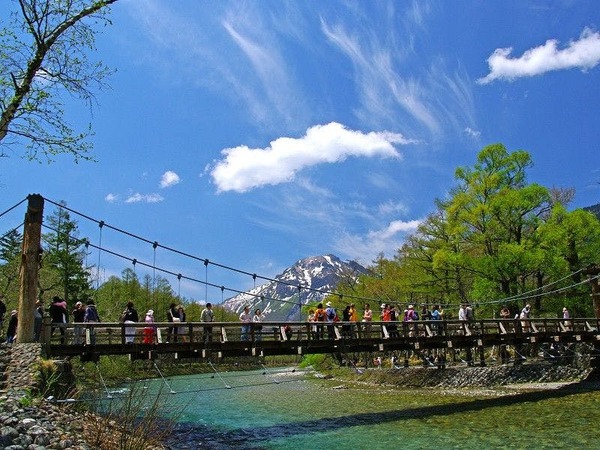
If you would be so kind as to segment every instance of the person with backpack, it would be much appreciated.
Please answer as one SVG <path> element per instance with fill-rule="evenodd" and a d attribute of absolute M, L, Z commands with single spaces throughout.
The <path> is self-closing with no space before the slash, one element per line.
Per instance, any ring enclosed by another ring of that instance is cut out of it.
<path fill-rule="evenodd" d="M 96 309 L 95 302 L 92 300 L 88 300 L 86 303 L 86 307 L 84 317 L 84 322 L 89 324 L 92 323 L 99 323 L 100 319 L 98 313 Z M 96 342 L 96 331 L 94 327 L 88 327 L 90 335 L 90 342 L 93 346 Z"/>
<path fill-rule="evenodd" d="M 327 320 L 327 315 L 322 303 L 319 303 L 314 313 L 314 319 L 316 331 L 315 338 L 318 339 L 323 339 L 324 330 L 323 323 Z"/>
<path fill-rule="evenodd" d="M 330 301 L 326 303 L 327 308 L 325 309 L 328 325 L 327 327 L 328 331 L 328 338 L 332 340 L 334 339 L 335 335 L 334 327 L 333 323 L 335 322 L 337 318 L 337 314 L 335 309 L 332 305 Z"/>

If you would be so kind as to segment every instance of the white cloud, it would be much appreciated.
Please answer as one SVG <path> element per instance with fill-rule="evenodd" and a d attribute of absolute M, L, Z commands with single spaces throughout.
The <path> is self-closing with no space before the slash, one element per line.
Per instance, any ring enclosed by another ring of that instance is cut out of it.
<path fill-rule="evenodd" d="M 171 171 L 166 171 L 162 176 L 161 178 L 160 185 L 161 188 L 166 188 L 177 184 L 180 182 L 180 178 L 175 172 Z"/>
<path fill-rule="evenodd" d="M 335 246 L 338 252 L 344 256 L 365 263 L 369 263 L 376 259 L 380 252 L 390 258 L 400 248 L 407 234 L 415 231 L 421 222 L 420 220 L 405 221 L 397 220 L 389 223 L 385 228 L 378 230 L 372 230 L 364 235 L 358 235 L 346 234 L 337 240 Z"/>
<path fill-rule="evenodd" d="M 466 127 L 464 130 L 464 131 L 467 135 L 471 137 L 476 138 L 480 137 L 481 133 L 480 131 L 475 130 L 470 127 Z"/>
<path fill-rule="evenodd" d="M 118 195 L 110 193 L 105 196 L 105 201 L 109 203 L 113 203 L 117 201 L 118 199 Z"/>
<path fill-rule="evenodd" d="M 595 67 L 600 61 L 600 33 L 584 28 L 579 40 L 571 41 L 565 49 L 558 49 L 558 40 L 548 40 L 545 44 L 526 51 L 520 58 L 509 58 L 513 48 L 497 48 L 488 59 L 490 73 L 477 81 L 481 84 L 487 84 L 499 79 L 512 80 L 522 77 L 531 77 L 551 71 L 578 68 L 585 70 Z"/>
<path fill-rule="evenodd" d="M 136 193 L 129 196 L 125 201 L 125 203 L 137 203 L 141 202 L 150 203 L 157 203 L 163 201 L 163 197 L 158 194 L 144 194 Z"/>
<path fill-rule="evenodd" d="M 210 172 L 219 192 L 229 191 L 244 192 L 265 185 L 274 185 L 291 181 L 302 169 L 324 163 L 340 162 L 351 156 L 394 158 L 402 158 L 393 144 L 407 144 L 413 141 L 405 139 L 401 134 L 386 132 L 375 132 L 365 133 L 348 129 L 339 123 L 332 122 L 328 124 L 315 126 L 308 129 L 306 135 L 301 138 L 282 137 L 271 142 L 269 147 L 254 149 L 242 146 L 223 150 L 224 159 L 218 162 Z"/>

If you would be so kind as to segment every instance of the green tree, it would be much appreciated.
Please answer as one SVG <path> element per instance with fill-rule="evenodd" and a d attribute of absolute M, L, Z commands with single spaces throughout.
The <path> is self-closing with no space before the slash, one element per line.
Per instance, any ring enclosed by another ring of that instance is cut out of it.
<path fill-rule="evenodd" d="M 2 27 L 0 34 L 0 155 L 7 156 L 4 148 L 11 146 L 27 148 L 26 157 L 33 160 L 51 159 L 53 155 L 64 153 L 71 154 L 76 161 L 82 158 L 89 159 L 91 143 L 87 140 L 91 130 L 80 133 L 75 132 L 65 119 L 64 106 L 60 98 L 61 93 L 81 99 L 91 107 L 94 99 L 92 87 L 102 87 L 104 80 L 110 72 L 101 62 L 92 62 L 87 54 L 95 50 L 95 26 L 109 24 L 107 17 L 109 6 L 118 0 L 14 0 L 16 7 L 11 16 L 10 25 Z"/>
<path fill-rule="evenodd" d="M 68 302 L 72 299 L 80 299 L 92 294 L 89 274 L 93 271 L 91 266 L 86 266 L 86 240 L 79 238 L 78 223 L 71 218 L 69 213 L 65 208 L 58 207 L 53 214 L 45 219 L 51 231 L 42 236 L 44 247 L 44 255 L 42 261 L 42 267 L 45 275 L 40 277 L 40 282 L 43 286 L 42 292 L 56 292 Z M 66 204 L 61 203 L 64 207 Z"/>
<path fill-rule="evenodd" d="M 7 299 L 17 300 L 19 292 L 19 270 L 21 258 L 22 234 L 18 231 L 15 229 L 9 231 L 0 237 L 0 293 L 4 295 Z"/>

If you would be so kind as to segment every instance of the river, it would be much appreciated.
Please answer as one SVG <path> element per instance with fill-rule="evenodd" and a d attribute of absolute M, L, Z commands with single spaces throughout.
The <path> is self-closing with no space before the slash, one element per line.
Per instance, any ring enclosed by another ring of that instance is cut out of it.
<path fill-rule="evenodd" d="M 498 449 L 600 449 L 600 436 L 595 425 L 600 415 L 600 391 L 597 384 L 582 383 L 544 390 L 524 391 L 507 388 L 491 389 L 399 389 L 321 379 L 314 374 L 292 369 L 265 369 L 256 371 L 206 374 L 145 381 L 144 390 L 150 398 L 158 393 L 178 422 L 169 443 L 172 449 L 358 449 L 389 450 L 393 448 L 414 449 L 432 448 L 443 449 Z"/>

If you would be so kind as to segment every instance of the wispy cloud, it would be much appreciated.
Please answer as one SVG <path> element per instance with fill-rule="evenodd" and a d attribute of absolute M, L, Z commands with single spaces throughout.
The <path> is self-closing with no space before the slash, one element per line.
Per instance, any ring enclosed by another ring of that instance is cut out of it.
<path fill-rule="evenodd" d="M 404 221 L 396 220 L 391 222 L 384 228 L 370 231 L 365 234 L 353 234 L 347 233 L 338 238 L 335 244 L 336 251 L 341 255 L 350 259 L 356 260 L 366 264 L 375 260 L 378 255 L 382 253 L 387 257 L 392 257 L 395 252 L 400 248 L 407 235 L 415 231 L 421 222 L 420 220 Z"/>
<path fill-rule="evenodd" d="M 105 196 L 105 201 L 109 203 L 114 203 L 118 201 L 118 195 L 111 193 L 110 193 Z"/>
<path fill-rule="evenodd" d="M 176 173 L 172 171 L 166 171 L 162 176 L 161 178 L 160 185 L 161 188 L 166 188 L 177 184 L 180 182 L 180 178 L 177 173 Z"/>
<path fill-rule="evenodd" d="M 139 202 L 148 203 L 156 203 L 161 202 L 165 199 L 157 193 L 150 194 L 146 194 L 134 193 L 127 197 L 124 203 L 141 203 Z"/>
<path fill-rule="evenodd" d="M 448 68 L 443 55 L 432 54 L 424 57 L 415 53 L 415 44 L 427 34 L 427 22 L 432 9 L 427 2 L 414 2 L 408 5 L 399 3 L 380 3 L 380 10 L 368 11 L 369 18 L 378 15 L 378 20 L 354 20 L 361 15 L 338 15 L 333 18 L 321 17 L 321 31 L 328 41 L 351 61 L 354 73 L 353 81 L 359 96 L 359 104 L 354 111 L 359 120 L 368 124 L 395 123 L 408 136 L 424 136 L 426 140 L 437 139 L 447 129 L 458 126 L 458 120 L 449 120 L 449 118 L 464 118 L 462 123 L 472 123 L 474 107 L 471 91 L 472 84 L 464 71 Z"/>
<path fill-rule="evenodd" d="M 473 129 L 470 127 L 466 127 L 464 130 L 465 134 L 473 138 L 479 138 L 481 134 L 481 132 Z"/>
<path fill-rule="evenodd" d="M 350 130 L 338 123 L 333 122 L 326 125 L 320 125 L 309 128 L 305 136 L 298 138 L 281 137 L 271 142 L 270 147 L 250 149 L 247 145 L 223 150 L 224 159 L 218 162 L 210 172 L 219 192 L 229 191 L 244 192 L 265 185 L 274 185 L 291 181 L 303 169 L 320 164 L 341 162 L 352 156 L 359 157 L 402 158 L 396 147 L 397 144 L 407 144 L 411 141 L 396 133 L 384 132 L 363 133 L 359 131 Z"/>
<path fill-rule="evenodd" d="M 585 71 L 594 67 L 600 63 L 600 33 L 585 28 L 581 34 L 579 40 L 571 41 L 564 49 L 559 49 L 557 40 L 548 40 L 545 44 L 526 51 L 520 58 L 510 58 L 513 48 L 497 48 L 488 59 L 490 73 L 477 81 L 481 84 L 487 84 L 497 80 L 512 80 L 523 77 L 532 77 L 552 71 L 580 68 Z"/>

